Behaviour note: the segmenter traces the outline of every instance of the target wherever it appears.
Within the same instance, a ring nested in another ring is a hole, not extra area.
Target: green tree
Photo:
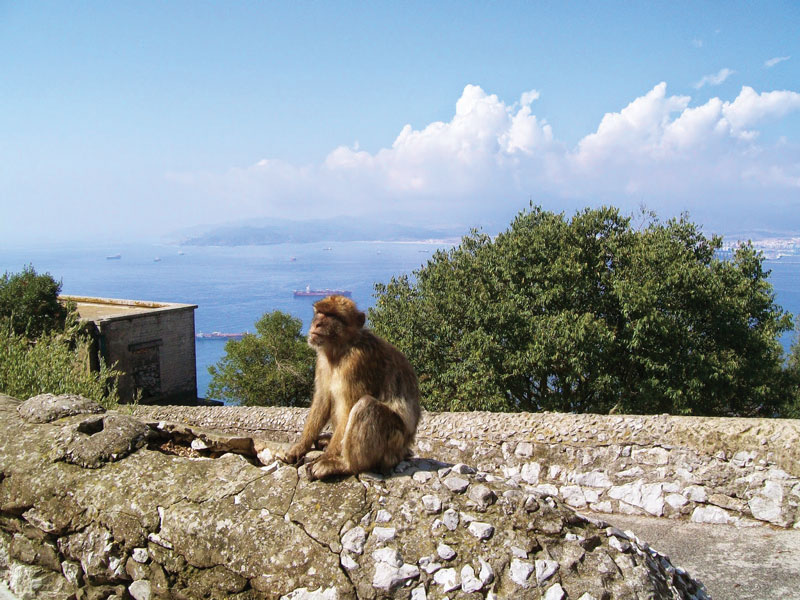
[[[301,333],[302,324],[300,320],[280,311],[264,314],[255,324],[256,334],[247,334],[240,340],[227,341],[225,348],[226,354],[218,363],[208,369],[212,377],[208,392],[209,397],[233,402],[241,405],[256,406],[272,405],[283,406],[306,406],[310,404],[314,375],[314,352],[307,344]]]
[[[793,418],[800,419],[800,318],[798,318],[795,330],[795,340],[791,348],[787,362],[786,375],[790,392],[787,394],[785,403],[781,411],[781,416],[788,418]]]
[[[21,272],[12,274],[4,273],[0,280],[0,320],[9,324],[13,333],[34,339],[48,332],[62,330],[72,307],[61,304],[58,299],[62,283],[56,281],[49,273],[37,274],[33,266],[28,264]]]
[[[722,239],[704,237],[696,225],[683,218],[660,223],[651,214],[638,229],[615,208],[586,209],[570,219],[535,207],[522,213],[495,239],[473,230],[456,249],[437,252],[427,265],[410,276],[402,276],[376,286],[377,304],[369,314],[371,326],[405,352],[417,371],[426,408],[433,410],[554,410],[560,411],[701,414],[772,414],[781,401],[781,349],[776,337],[791,327],[791,317],[776,306],[761,256],[748,244],[738,249],[734,261],[719,261],[713,256]]]

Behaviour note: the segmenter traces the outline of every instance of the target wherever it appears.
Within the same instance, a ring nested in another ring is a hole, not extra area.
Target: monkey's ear
[[[359,311],[356,315],[356,322],[359,328],[361,328],[364,326],[366,318],[365,313]]]

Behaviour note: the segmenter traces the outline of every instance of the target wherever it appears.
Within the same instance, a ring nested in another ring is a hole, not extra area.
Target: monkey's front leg
[[[291,464],[295,464],[307,454],[312,448],[319,437],[321,431],[329,419],[330,413],[330,398],[321,394],[316,394],[315,396],[300,439],[290,450],[283,455],[282,460],[287,463]]]

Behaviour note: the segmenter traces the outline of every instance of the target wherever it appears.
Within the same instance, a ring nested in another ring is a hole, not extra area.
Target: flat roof
[[[198,305],[165,302],[161,302],[121,299],[77,296],[69,295],[60,295],[59,300],[75,302],[79,316],[82,320],[95,321],[106,321],[140,315],[177,310],[196,309]]]

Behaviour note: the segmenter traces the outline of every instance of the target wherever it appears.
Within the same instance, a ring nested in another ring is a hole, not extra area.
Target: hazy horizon
[[[358,216],[415,226],[482,226],[489,231],[500,231],[530,202],[558,212],[611,204],[630,214],[643,205],[665,219],[686,212],[709,233],[748,231],[800,232],[800,12],[798,3],[528,3],[442,2],[372,3],[103,3],[6,3],[0,6],[0,50],[5,58],[0,117],[0,235],[5,243],[160,240],[183,229],[262,219],[310,219]]]

